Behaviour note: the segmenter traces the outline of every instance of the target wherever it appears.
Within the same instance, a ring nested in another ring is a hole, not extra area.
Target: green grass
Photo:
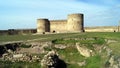
[[[37,35],[2,35],[4,36],[0,36],[0,42],[4,42],[13,41],[21,41],[22,40],[23,41],[33,39],[35,39],[41,36]]]
[[[109,39],[113,39],[118,40],[120,41],[119,36],[120,38],[120,33],[118,32],[112,32],[114,33],[110,32],[89,32],[91,33],[87,32],[89,33],[68,33],[54,34],[47,34],[41,35],[43,34],[39,35],[34,35],[30,34],[26,35],[1,35],[0,38],[0,42],[16,41],[25,41],[29,40],[38,39],[38,41],[44,41],[42,40],[47,41],[48,41],[56,39],[60,38],[58,39],[63,38],[82,38],[97,37]]]
[[[82,68],[77,64],[67,64],[67,68]]]
[[[38,41],[51,41],[55,44],[65,44],[65,45],[69,44],[71,45],[66,48],[67,49],[62,49],[62,50],[54,48],[58,53],[59,54],[61,59],[65,61],[67,63],[67,67],[70,68],[80,68],[78,65],[77,62],[81,62],[81,61],[85,60],[87,61],[87,65],[82,67],[81,68],[97,68],[102,68],[102,66],[107,59],[106,55],[105,57],[101,57],[101,55],[99,54],[96,55],[88,58],[87,59],[81,55],[80,54],[77,50],[75,46],[73,45],[77,42],[80,42],[80,44],[84,45],[89,48],[91,49],[93,48],[92,45],[95,44],[101,45],[105,44],[107,45],[112,49],[114,54],[119,56],[120,54],[120,33],[118,32],[89,32],[91,33],[87,32],[89,33],[66,33],[56,34],[52,34],[36,35],[31,35],[33,34],[25,35],[6,35],[0,36],[0,44],[1,42],[16,41],[22,41],[20,40],[25,41],[29,40]],[[25,68],[25,66],[28,66],[28,68],[40,68],[40,64],[38,63],[18,63],[20,62],[14,63],[8,63],[4,62],[4,64],[8,64],[5,66],[10,66],[9,68],[11,67],[12,68]],[[112,43],[108,44],[106,44],[105,38],[106,39],[116,40],[117,42]],[[74,40],[74,39],[75,38],[80,38],[85,39],[83,40]],[[45,48],[45,50],[51,50],[51,48]],[[73,38],[73,39],[64,40],[66,38]],[[88,38],[94,38],[90,40],[85,40],[86,39]],[[33,39],[37,39],[38,40],[33,40]],[[3,64],[1,61],[0,64]],[[23,67],[20,66],[23,65]],[[9,67],[5,67],[7,68]]]
[[[116,42],[118,43],[113,43],[109,44],[110,49],[111,48],[115,55],[120,56],[120,42]]]
[[[87,63],[87,65],[83,68],[101,68],[102,67],[101,63],[101,59],[100,55],[96,55],[91,57],[90,57],[86,59]]]
[[[32,46],[30,45],[23,44],[19,46],[22,48],[30,48]]]
[[[59,53],[63,60],[69,63],[74,62],[79,62],[83,60],[85,58],[81,55],[80,54],[77,50],[75,46],[69,46],[71,47],[67,47],[66,49],[60,50],[62,49],[57,49],[58,53]]]
[[[65,61],[67,64],[67,68],[79,68],[80,67],[77,63],[82,61],[86,58],[81,55],[80,54],[76,49],[74,46],[69,46],[71,47],[67,47],[66,49],[59,50],[61,49],[56,49],[58,53],[59,54],[61,59]]]
[[[94,39],[94,36],[92,40],[86,40],[86,39],[83,39],[83,40],[75,40],[75,39],[64,40],[64,39],[56,39],[51,42],[55,44],[70,44],[73,43],[74,45],[75,43],[80,42],[81,44],[98,44],[101,45],[105,43],[105,41],[104,38],[98,38],[97,36],[95,39]],[[94,40],[93,39],[94,39]]]
[[[0,38],[0,42],[4,42],[15,41],[22,41],[33,40],[34,42],[34,40],[37,41],[38,40],[39,41],[47,41],[52,40],[58,38],[66,37],[67,36],[68,37],[73,36],[77,33],[69,33],[71,34],[65,33],[61,33],[63,34],[42,34],[38,35],[40,34],[36,35],[29,34],[27,35],[1,35]],[[36,40],[35,40],[35,39],[36,39]]]

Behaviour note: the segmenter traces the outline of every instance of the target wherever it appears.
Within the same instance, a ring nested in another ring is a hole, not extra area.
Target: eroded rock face
[[[93,51],[83,46],[80,46],[79,43],[76,43],[76,47],[78,51],[79,51],[81,55],[85,57],[89,57],[93,55],[92,54]]]
[[[39,56],[35,55],[34,56],[30,54],[24,53],[25,54],[21,53],[16,54],[18,53],[4,53],[2,56],[2,60],[6,61],[17,62],[21,61],[24,62],[39,62],[41,58]]]
[[[47,68],[66,68],[66,66],[65,62],[59,59],[58,55],[55,51],[52,51],[48,52],[48,54],[44,56],[44,57],[41,61],[41,66]]]

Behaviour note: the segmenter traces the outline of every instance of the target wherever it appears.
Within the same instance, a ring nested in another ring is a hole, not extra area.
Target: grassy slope
[[[111,33],[107,32],[102,32],[104,33],[100,32],[101,33],[97,32],[99,33],[92,32],[94,33],[66,33],[56,34],[52,34],[38,35],[30,35],[32,34],[26,35],[1,35],[0,38],[0,42],[14,41],[28,40],[36,39],[40,39],[38,40],[42,39],[43,41],[43,39],[48,40],[46,39],[50,40],[58,38],[72,37],[74,38],[77,37],[101,37],[109,39],[113,39],[118,40],[120,41],[119,36],[120,38],[120,33],[116,32],[116,33],[109,32]]]
[[[21,40],[25,41],[27,40],[38,39],[38,41],[45,41],[63,38],[80,38],[78,37],[83,38],[87,38],[96,37],[108,39],[115,40],[119,42],[110,43],[108,44],[109,46],[117,56],[118,55],[120,54],[119,48],[120,50],[120,33],[104,33],[100,32],[102,33],[72,33],[68,34],[70,33],[58,34],[51,34],[45,35],[47,34],[43,35],[17,35],[9,36],[3,35],[5,36],[0,36],[0,42],[16,41],[21,41]],[[76,62],[83,61],[81,60],[85,58],[81,56],[74,48],[73,46],[71,50],[71,48],[67,48],[66,50],[58,50],[58,51],[64,60],[66,60],[66,62],[68,62],[73,63],[73,64],[74,65],[69,65],[68,63],[68,68],[79,68],[78,64],[75,64],[74,62]],[[89,65],[85,67],[82,68],[99,68],[98,66],[104,61],[101,61],[101,57],[98,56],[100,55],[96,55],[96,56],[91,57],[85,60],[89,61],[88,63]],[[69,58],[64,58],[64,56],[68,57]],[[72,52],[76,52],[72,54],[71,54]],[[73,62],[72,62],[69,60],[73,60]]]
[[[31,34],[27,35],[1,35],[0,38],[0,42],[4,42],[15,41],[24,41],[37,39],[42,41],[43,40],[47,41],[48,40],[56,39],[57,38],[66,37],[67,35],[67,37],[76,35],[76,33],[66,34],[68,33],[64,33],[62,34],[48,34],[34,35]]]
[[[0,38],[0,42],[10,41],[14,41],[27,40],[37,39],[41,39],[45,38],[50,40],[56,38],[60,38],[71,37],[75,37],[73,38],[78,37],[101,37],[105,38],[110,39],[120,40],[119,37],[120,37],[120,33],[116,33],[118,32],[114,33],[110,32],[111,33],[107,32],[102,32],[104,33],[100,32],[101,33],[97,32],[99,33],[92,32],[94,33],[66,33],[56,34],[52,34],[38,35],[34,35],[28,34],[30,35],[1,35]]]

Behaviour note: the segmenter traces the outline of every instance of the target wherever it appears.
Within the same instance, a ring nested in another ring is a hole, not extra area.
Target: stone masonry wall
[[[67,25],[66,27],[67,23],[67,20],[51,20],[50,23],[50,32],[58,32],[56,33],[62,32],[66,32],[67,30]]]

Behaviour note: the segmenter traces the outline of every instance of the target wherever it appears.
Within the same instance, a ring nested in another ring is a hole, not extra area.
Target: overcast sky
[[[85,18],[84,17],[85,21],[84,22],[85,26],[117,26],[119,21],[120,21],[120,0],[1,0],[0,3],[0,30],[7,29],[12,29],[29,28],[36,28],[36,19],[41,18],[49,18],[50,20],[57,19],[55,20],[62,19],[67,19],[67,15],[73,13],[83,13]]]

